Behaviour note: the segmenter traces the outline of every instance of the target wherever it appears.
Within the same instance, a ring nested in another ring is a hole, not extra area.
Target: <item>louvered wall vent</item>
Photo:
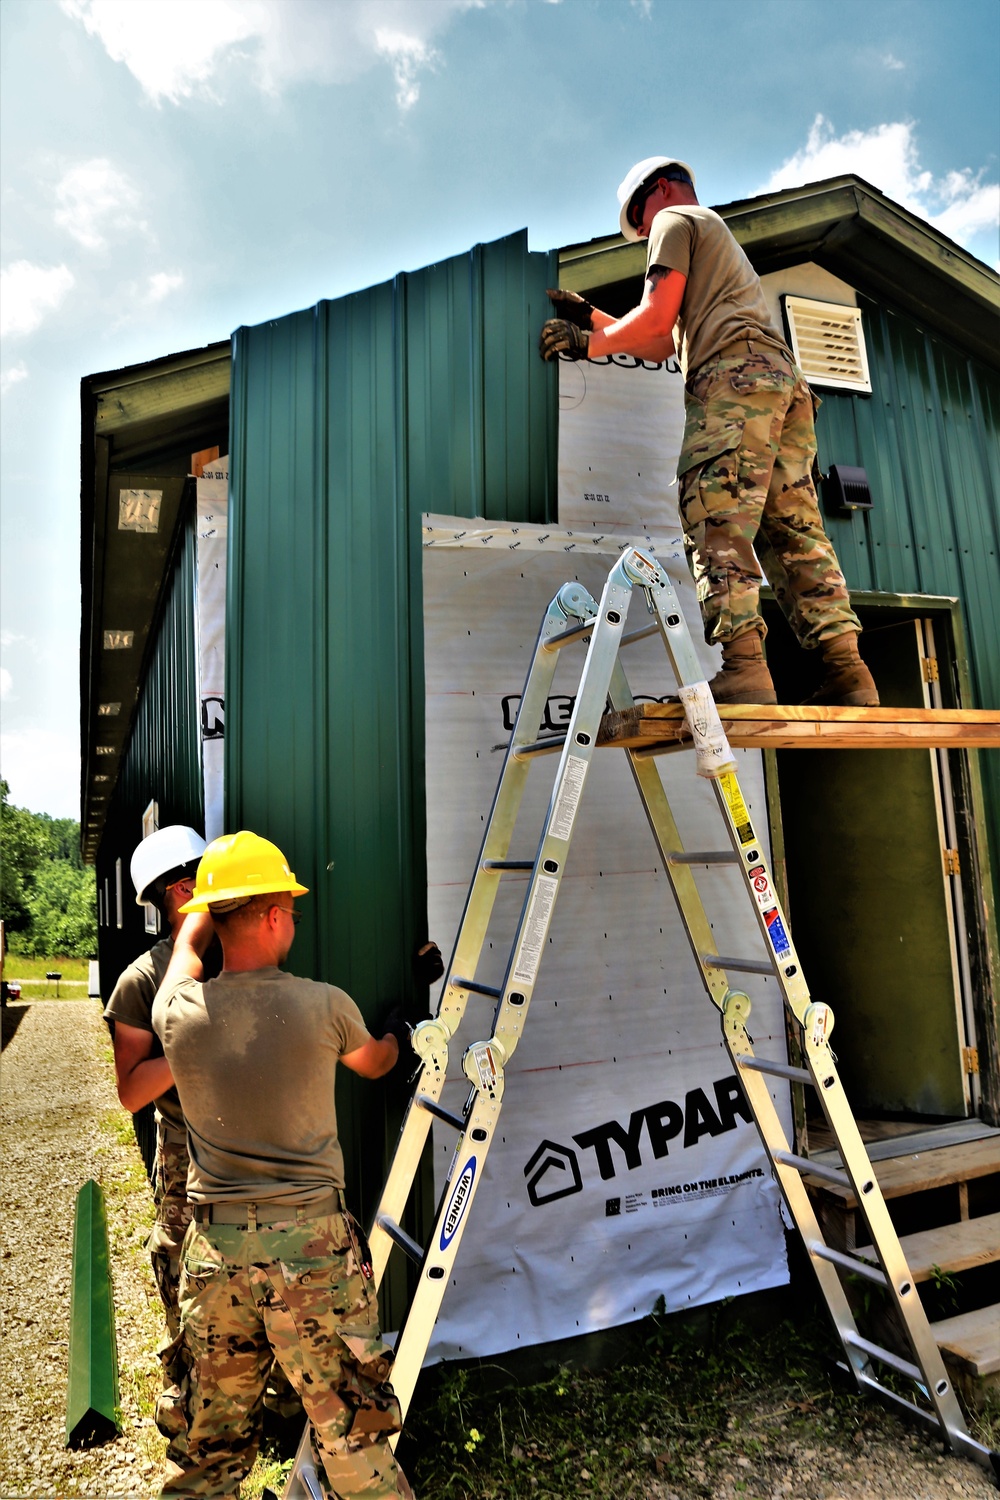
[[[857,308],[786,295],[782,302],[796,361],[811,384],[870,393],[871,385],[860,312]]]

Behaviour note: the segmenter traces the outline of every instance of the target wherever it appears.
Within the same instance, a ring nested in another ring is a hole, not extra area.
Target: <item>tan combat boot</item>
[[[764,660],[762,637],[754,628],[723,644],[723,664],[721,670],[708,682],[714,699],[718,704],[776,704],[777,697],[769,670]]]
[[[879,706],[878,690],[868,668],[859,655],[857,634],[851,631],[820,642],[825,666],[825,674],[818,690],[803,702],[807,705]]]

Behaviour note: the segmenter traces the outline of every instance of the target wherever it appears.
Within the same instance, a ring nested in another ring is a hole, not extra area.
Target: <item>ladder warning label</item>
[[[553,837],[568,841],[571,836],[577,808],[582,793],[588,762],[580,756],[569,755],[557,796],[549,831]]]
[[[755,837],[748,810],[742,796],[736,776],[732,772],[721,775],[718,780],[741,845],[745,845],[755,841]]]
[[[770,941],[775,953],[779,958],[783,957],[791,951],[791,944],[786,934],[780,914],[776,908],[764,912],[764,919]]]
[[[757,904],[763,912],[775,906],[775,898],[771,890],[766,870],[763,865],[759,865],[749,870],[748,876]]]
[[[533,985],[539,968],[547,925],[555,902],[558,886],[557,879],[542,876],[538,879],[527,917],[521,943],[513,969],[513,977],[520,984]]]

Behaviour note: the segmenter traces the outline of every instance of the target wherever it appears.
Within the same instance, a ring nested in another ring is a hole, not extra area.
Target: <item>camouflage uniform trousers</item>
[[[678,466],[680,511],[689,565],[695,581],[708,643],[724,643],[754,628],[766,633],[759,607],[761,565],[800,644],[809,650],[825,639],[861,629],[833,548],[823,528],[812,474],[816,453],[814,398],[799,369],[778,351],[759,352],[748,345],[746,354],[711,359],[687,379],[684,441]]]
[[[178,1132],[157,1117],[157,1144],[153,1188],[156,1217],[152,1232],[147,1243],[160,1296],[164,1306],[169,1340],[176,1338],[179,1330],[178,1296],[181,1264],[181,1247],[193,1212],[186,1193],[188,1160],[186,1133]]]
[[[171,1427],[162,1497],[234,1496],[254,1461],[260,1443],[263,1392],[273,1360],[280,1362],[305,1407],[328,1496],[387,1500],[398,1495],[397,1470],[388,1439],[401,1428],[401,1408],[388,1380],[393,1355],[380,1337],[375,1289],[361,1272],[356,1228],[346,1215],[334,1214],[314,1219],[292,1219],[252,1230],[233,1225],[192,1223],[184,1244],[180,1298],[182,1328],[179,1352],[187,1367],[185,1397],[173,1408],[158,1408],[160,1430]]]
[[[161,1341],[159,1352],[162,1368],[163,1390],[167,1406],[173,1406],[180,1399],[184,1373],[183,1364],[178,1362],[180,1317],[178,1305],[182,1246],[194,1210],[186,1195],[187,1174],[189,1161],[186,1132],[180,1132],[157,1117],[157,1149],[153,1178],[153,1188],[156,1217],[147,1245],[166,1320],[166,1335]],[[291,1390],[280,1368],[275,1367],[264,1402],[272,1410],[285,1417],[302,1417],[301,1403]]]

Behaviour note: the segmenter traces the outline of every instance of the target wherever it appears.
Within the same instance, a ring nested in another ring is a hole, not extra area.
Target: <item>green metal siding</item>
[[[1000,707],[1000,379],[994,371],[966,357],[907,318],[860,297],[873,389],[871,397],[825,392],[817,423],[821,468],[825,471],[832,462],[865,466],[873,492],[874,508],[845,519],[827,518],[830,533],[852,591],[872,590],[958,597],[968,642],[971,696],[965,707]],[[983,751],[980,756],[994,882],[1000,871],[1000,751]]]
[[[556,380],[537,356],[536,342],[555,268],[554,256],[529,253],[522,233],[394,281],[234,335],[227,666],[226,826],[251,828],[278,842],[309,891],[290,964],[296,973],[333,980],[350,991],[373,1027],[387,1007],[412,993],[408,957],[426,922],[422,621],[420,518],[422,511],[550,523],[556,515]],[[347,1077],[338,1112],[350,1197],[366,1214],[373,1206],[398,1124],[399,1089],[376,1089]]]
[[[194,505],[183,525],[161,619],[144,673],[139,703],[95,862],[99,890],[107,880],[111,908],[98,930],[102,995],[106,1002],[121,971],[154,941],[144,930],[144,909],[137,907],[129,873],[130,856],[142,837],[142,814],[152,799],[158,802],[160,826],[179,822],[203,829],[203,793],[195,613],[196,552]],[[152,1161],[149,1110],[136,1118],[137,1134],[148,1168]],[[117,929],[115,909],[115,862],[122,860],[123,927]]]

